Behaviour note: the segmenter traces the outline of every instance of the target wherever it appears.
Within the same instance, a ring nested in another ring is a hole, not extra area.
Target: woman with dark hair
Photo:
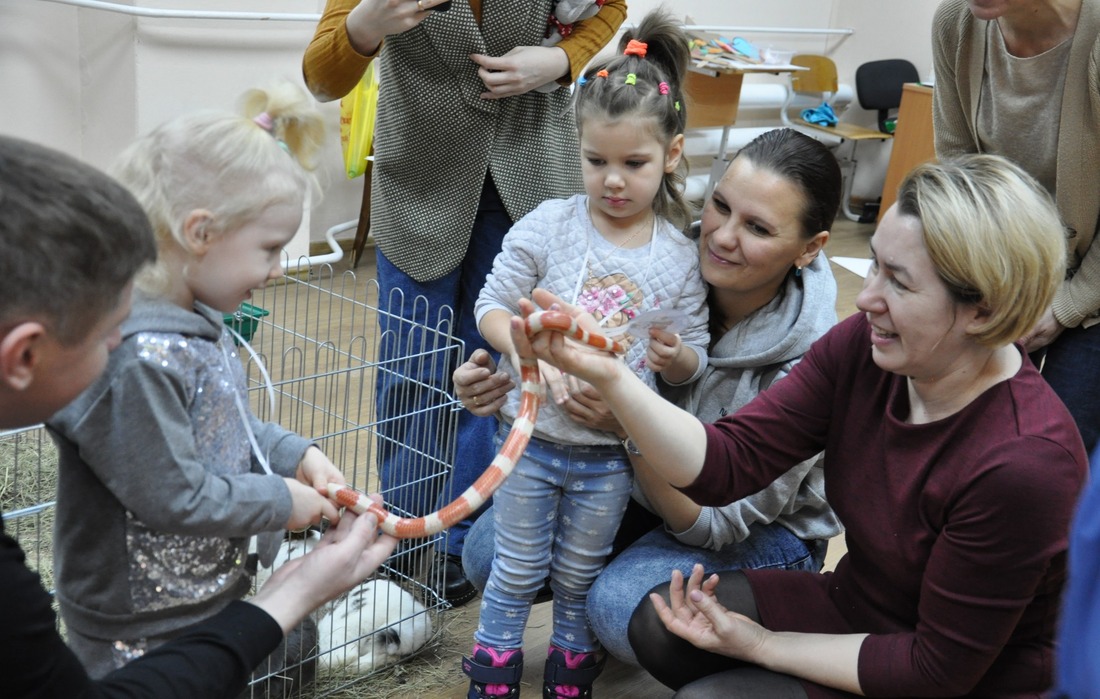
[[[703,211],[699,241],[700,271],[709,288],[711,337],[706,370],[696,383],[680,388],[661,385],[661,393],[705,422],[736,411],[762,390],[786,375],[810,345],[835,323],[836,286],[822,250],[840,202],[841,175],[834,157],[822,144],[798,132],[784,128],[760,135],[736,155]],[[634,499],[616,541],[617,554],[589,591],[587,611],[590,624],[603,645],[620,660],[637,662],[627,639],[627,625],[634,608],[650,588],[669,579],[673,570],[701,561],[710,569],[763,568],[821,570],[828,539],[841,532],[840,524],[825,501],[819,457],[815,455],[793,467],[763,491],[723,507],[700,506],[669,485],[643,455],[631,453],[635,478]],[[467,408],[480,414],[495,414],[511,384],[506,375],[478,364],[481,354],[455,371],[456,392]],[[474,524],[462,560],[471,581],[484,590],[494,550],[494,518],[487,515]],[[627,436],[590,387],[570,392],[564,406],[576,421]]]

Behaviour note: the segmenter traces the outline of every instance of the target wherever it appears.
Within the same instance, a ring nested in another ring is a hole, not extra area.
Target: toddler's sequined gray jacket
[[[291,477],[310,442],[276,425],[250,417],[253,430],[276,475],[263,474],[252,455],[234,393],[246,401],[243,369],[219,312],[197,303],[193,312],[136,294],[133,312],[123,326],[123,343],[111,354],[105,375],[47,423],[59,450],[59,478],[54,555],[57,593],[65,624],[92,638],[129,641],[171,633],[212,615],[247,591],[249,581],[244,569],[248,538],[258,532],[280,530],[291,516],[291,494],[279,474]]]

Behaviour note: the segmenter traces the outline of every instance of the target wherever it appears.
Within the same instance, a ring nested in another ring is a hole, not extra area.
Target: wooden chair
[[[356,269],[362,257],[369,236],[371,188],[373,161],[373,148],[367,160],[367,165],[363,175],[364,181],[364,188],[357,228],[351,251],[351,269]]]
[[[822,100],[828,102],[836,93],[838,89],[838,78],[836,66],[832,60],[824,56],[809,54],[801,54],[793,56],[790,63],[807,69],[790,73],[790,86],[795,93],[802,94],[814,93],[822,95]]]
[[[855,222],[861,217],[850,209],[850,194],[857,166],[856,152],[860,141],[869,140],[885,141],[892,138],[892,134],[883,131],[841,121],[834,126],[817,125],[806,121],[799,116],[792,118],[789,113],[796,96],[808,96],[830,105],[839,88],[837,69],[834,62],[826,56],[810,54],[800,54],[792,57],[791,63],[808,69],[791,73],[787,97],[781,112],[781,120],[789,127],[809,132],[808,135],[826,134],[837,139],[834,149],[837,153],[844,142],[851,141],[852,146],[847,156],[837,155],[844,177],[843,181],[842,210],[846,217]]]

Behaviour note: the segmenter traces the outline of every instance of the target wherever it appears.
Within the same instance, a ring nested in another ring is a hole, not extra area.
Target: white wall
[[[78,9],[41,0],[3,0],[0,4],[0,132],[49,144],[103,168],[129,140],[175,114],[200,108],[232,108],[241,92],[279,77],[301,82],[300,57],[313,34],[311,22],[218,21],[183,19],[141,19],[90,9]],[[912,60],[923,77],[931,72],[930,27],[937,0],[912,0],[907,3],[885,3],[880,0],[665,0],[630,0],[628,25],[661,4],[697,23],[750,26],[846,27],[856,31],[846,38],[742,33],[758,45],[829,54],[837,63],[842,82],[853,83],[856,66],[869,59],[900,57]],[[335,103],[322,106],[332,130],[323,174],[326,195],[314,208],[310,223],[312,239],[320,239],[328,226],[357,217],[362,180],[347,181],[343,174],[338,143],[338,111]],[[130,4],[151,7],[269,12],[320,13],[324,0],[129,0]],[[885,155],[862,157],[860,167],[872,181],[885,170]],[[853,119],[871,125],[873,115],[863,114]],[[752,77],[747,80],[776,80],[768,77]]]
[[[137,135],[178,114],[202,108],[235,110],[238,97],[247,89],[286,78],[304,86],[301,76],[301,56],[313,34],[313,22],[168,19],[138,18],[99,10],[74,8],[41,0],[2,0],[0,12],[0,132],[58,147],[97,166],[106,167],[120,150]],[[363,180],[347,181],[342,170],[338,136],[338,102],[319,106],[333,128],[323,158],[324,197],[309,216],[310,237],[320,240],[328,227],[357,217]],[[320,13],[324,0],[209,0],[129,0],[128,4],[152,8],[259,12]]]
[[[912,0],[906,4],[879,0],[725,0],[693,0],[685,3],[656,0],[631,0],[628,22],[635,21],[652,9],[663,6],[675,12],[677,17],[696,24],[744,27],[783,27],[853,29],[851,35],[797,34],[739,31],[722,32],[723,35],[740,35],[762,48],[771,45],[777,48],[828,55],[837,64],[839,81],[854,87],[856,68],[865,61],[889,58],[905,58],[914,64],[922,78],[929,77],[932,68],[931,45],[931,21],[939,0]],[[880,195],[892,143],[871,141],[860,144],[858,154],[859,163],[852,193],[858,197],[874,198]],[[841,119],[872,127],[876,125],[876,115],[861,109],[855,99]],[[749,126],[762,125],[761,117],[774,121],[774,112],[762,113],[741,111],[737,123]],[[747,75],[745,85],[757,82],[786,82],[784,76]]]

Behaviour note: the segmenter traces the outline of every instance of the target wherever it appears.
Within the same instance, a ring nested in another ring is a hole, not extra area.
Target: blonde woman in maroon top
[[[709,425],[650,394],[609,356],[575,349],[560,334],[543,333],[526,344],[519,318],[513,320],[514,335],[523,349],[595,385],[652,466],[701,505],[717,505],[754,493],[799,460],[824,449],[826,497],[846,527],[847,554],[832,573],[757,570],[711,575],[697,566],[686,580],[678,573],[640,605],[631,622],[630,639],[641,665],[685,697],[808,697],[891,696],[1040,697],[1052,682],[1053,642],[1072,507],[1086,474],[1085,450],[1068,412],[1015,341],[1048,307],[1062,275],[1064,248],[1059,219],[1049,198],[1025,172],[1000,157],[979,155],[919,167],[910,174],[871,242],[873,265],[856,303],[861,312],[840,323],[813,346],[792,372],[738,412]],[[543,306],[556,300],[538,295]]]

